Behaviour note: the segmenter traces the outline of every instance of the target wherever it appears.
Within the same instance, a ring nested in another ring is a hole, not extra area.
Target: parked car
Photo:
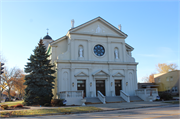
[[[16,98],[16,100],[19,100],[19,98]]]
[[[13,101],[11,100],[13,99],[9,100],[9,98],[7,98],[6,97],[5,102],[9,101]]]

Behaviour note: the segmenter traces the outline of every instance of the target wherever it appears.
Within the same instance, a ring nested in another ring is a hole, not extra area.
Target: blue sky
[[[179,46],[180,42],[179,37],[179,30],[180,26],[179,21],[179,10],[180,2],[177,0],[140,0],[136,1],[128,0],[127,1],[115,0],[110,1],[104,0],[99,0],[85,1],[79,0],[75,2],[71,0],[62,1],[60,0],[1,0],[0,5],[0,51],[7,60],[6,65],[9,68],[16,66],[24,70],[24,65],[26,65],[27,60],[33,52],[34,48],[38,43],[40,38],[43,38],[46,34],[46,29],[49,28],[49,35],[55,40],[63,36],[67,33],[71,26],[71,19],[75,19],[75,26],[81,25],[81,24],[86,22],[99,16],[101,17],[116,27],[120,24],[122,25],[122,31],[128,35],[126,42],[134,48],[132,55],[139,63],[137,67],[137,73],[138,81],[142,83],[142,77],[143,77],[155,72],[157,73],[156,68],[157,63],[176,63],[180,67],[179,59],[179,55],[180,51]]]

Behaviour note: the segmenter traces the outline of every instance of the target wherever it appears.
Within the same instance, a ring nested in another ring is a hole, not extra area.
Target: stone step
[[[137,96],[130,96],[130,102],[135,102],[144,101],[142,99]]]
[[[112,96],[114,97],[110,96],[106,96],[105,99],[106,97],[106,103],[115,103],[126,102],[122,97],[118,96]]]
[[[102,102],[97,98],[99,97],[89,97],[87,98],[86,99],[86,104],[102,104]]]

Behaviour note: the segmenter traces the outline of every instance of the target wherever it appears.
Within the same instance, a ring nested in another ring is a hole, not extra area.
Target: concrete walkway
[[[152,102],[148,102],[143,101],[139,102],[134,102],[126,103],[128,102],[118,103],[114,103],[102,104],[98,104],[86,105],[88,106],[92,106],[100,108],[103,110],[117,110],[132,109],[138,108],[153,107],[160,106],[171,105],[171,103],[165,103],[160,101],[156,102],[158,101]]]
[[[106,110],[118,110],[133,109],[140,108],[151,107],[162,106],[169,105],[173,105],[170,103],[165,103],[160,101],[150,102],[140,101],[142,102],[132,102],[128,103],[126,102],[120,103],[116,103],[100,104],[89,104],[85,106],[91,106],[100,108],[105,111]],[[50,109],[63,108],[74,107],[78,107],[76,106],[71,106],[55,107],[44,107],[30,106],[26,106],[24,107],[28,107],[32,110],[39,109]],[[11,110],[0,110],[0,112],[7,111],[13,111]],[[20,111],[18,110],[12,110],[15,111]],[[26,110],[30,110],[28,109],[23,109]]]

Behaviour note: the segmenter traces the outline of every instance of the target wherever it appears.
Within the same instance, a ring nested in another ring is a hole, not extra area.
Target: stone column
[[[61,90],[62,79],[63,75],[62,77],[62,67],[61,69],[59,65],[58,64],[57,77],[57,93],[59,93],[62,89]]]
[[[107,51],[108,61],[112,60],[112,59],[111,46],[110,47],[111,41],[110,43],[109,38],[107,38],[107,49],[108,53]],[[106,52],[106,51],[105,50],[105,52]]]
[[[125,78],[124,76],[125,82],[124,80],[125,91],[128,95],[129,92],[128,89],[128,85],[127,87],[126,84],[127,81],[129,86],[128,77],[128,69],[125,69]]]
[[[73,60],[74,59],[74,55],[76,50],[74,50],[75,40],[73,39],[71,39],[70,48],[70,59]],[[78,53],[78,52],[77,51],[77,53]]]
[[[126,59],[127,61],[126,56],[126,49],[124,41],[122,44],[123,48],[122,47],[123,51],[123,59],[122,57],[123,62],[127,62]]]
[[[111,95],[109,96],[114,96],[115,92],[115,87],[114,89],[115,84],[114,86],[114,80],[112,76],[112,69],[109,69],[109,74],[110,76],[109,77],[110,81],[109,79],[110,84],[109,82],[110,86],[110,93]],[[112,85],[111,87],[111,83],[112,81]]]
[[[93,97],[93,83],[92,70],[93,69],[89,68],[89,78],[88,76],[89,80],[87,82],[90,88],[89,87],[89,91],[88,94],[89,92],[89,97]]]
[[[71,75],[70,73],[70,90],[72,91],[76,90],[74,89],[75,85],[74,76],[74,72],[75,68],[71,68],[70,71]],[[72,83],[74,83],[74,87],[73,88]]]

